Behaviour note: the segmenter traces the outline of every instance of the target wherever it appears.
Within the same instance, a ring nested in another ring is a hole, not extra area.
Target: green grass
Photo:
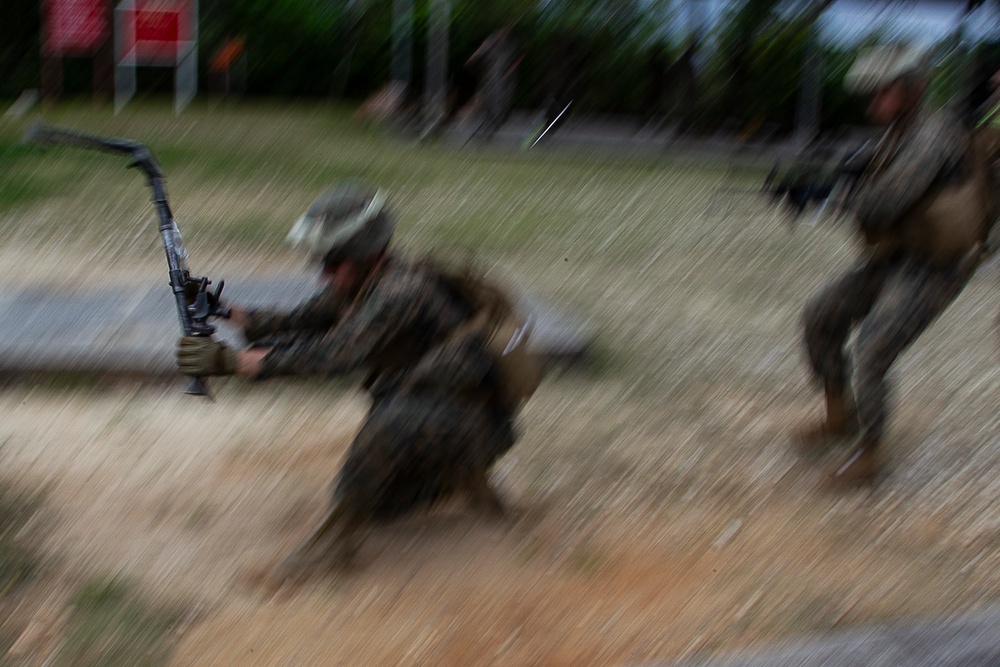
[[[15,491],[4,483],[0,487],[0,598],[6,596],[32,578],[40,564],[40,559],[22,532],[37,511],[41,501],[40,495],[29,495]]]
[[[509,254],[549,246],[574,245],[596,225],[608,225],[611,242],[582,250],[612,256],[633,256],[655,240],[654,220],[686,220],[692,215],[673,194],[678,187],[686,192],[725,177],[717,167],[692,168],[661,159],[585,154],[491,150],[404,140],[353,125],[347,110],[321,105],[246,104],[217,109],[194,105],[177,118],[165,106],[135,104],[116,117],[110,110],[70,104],[44,113],[48,123],[99,135],[125,137],[148,144],[165,171],[172,205],[186,236],[205,250],[279,247],[292,222],[330,182],[357,177],[387,188],[400,218],[401,234],[421,247],[444,245]],[[0,216],[14,216],[22,227],[36,215],[49,218],[31,234],[33,243],[96,243],[104,235],[114,234],[150,206],[141,174],[125,171],[126,158],[64,146],[44,151],[18,143],[30,120],[0,123]],[[65,222],[52,223],[45,206],[66,209]],[[0,227],[0,239],[17,232],[17,224]]]
[[[54,659],[46,664],[80,667],[119,666],[153,667],[166,664],[172,647],[170,632],[180,617],[179,610],[158,607],[145,601],[124,581],[117,579],[92,579],[81,585],[70,601],[69,623]],[[41,494],[30,495],[12,490],[7,484],[0,484],[0,601],[8,598],[16,603],[25,583],[33,579],[41,567],[41,557],[33,547],[30,524],[42,501]],[[7,643],[17,636],[16,630],[13,635],[0,638],[0,656],[7,650]],[[0,657],[0,665],[8,664]]]
[[[4,134],[0,141],[0,214],[20,205],[39,200],[54,194],[63,194],[68,189],[60,185],[65,182],[67,174],[64,169],[52,168],[41,168],[39,150],[23,145],[15,138]]]
[[[153,606],[136,594],[126,582],[118,579],[93,579],[80,587],[71,602],[71,613],[68,627],[54,664],[78,667],[118,666],[153,667],[166,664],[172,647],[170,632],[179,618],[179,612]]]

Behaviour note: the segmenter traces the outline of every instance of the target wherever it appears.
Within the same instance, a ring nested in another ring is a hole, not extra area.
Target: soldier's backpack
[[[905,247],[916,250],[934,262],[944,264],[980,252],[997,217],[995,165],[1000,145],[1000,136],[991,127],[976,128],[969,136],[962,171],[962,179],[934,189],[908,211],[900,221],[898,234]]]
[[[444,283],[457,295],[472,306],[474,315],[453,334],[457,337],[473,334],[480,338],[492,360],[498,392],[502,401],[513,411],[518,410],[537,389],[544,375],[541,357],[528,343],[534,323],[532,318],[522,313],[513,303],[505,291],[471,267],[455,268],[435,263],[435,268]]]

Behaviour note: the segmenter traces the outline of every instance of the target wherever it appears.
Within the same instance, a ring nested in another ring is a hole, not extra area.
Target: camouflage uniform
[[[261,378],[291,374],[337,376],[361,370],[369,372],[365,385],[374,399],[366,421],[352,444],[333,490],[333,503],[347,513],[346,524],[391,518],[463,489],[477,493],[491,464],[514,444],[512,416],[493,396],[490,357],[476,338],[452,335],[456,328],[470,317],[471,309],[446,287],[428,265],[399,262],[389,258],[362,288],[359,297],[348,305],[325,290],[287,314],[251,310],[245,332],[249,341],[273,346],[264,360]]]
[[[887,374],[893,362],[959,294],[971,276],[973,264],[961,257],[940,261],[906,240],[900,232],[902,218],[931,191],[963,178],[964,131],[958,121],[944,114],[918,118],[907,127],[888,130],[860,182],[853,205],[860,229],[869,246],[860,262],[810,300],[804,312],[805,340],[810,364],[829,392],[836,394],[849,390],[850,370],[845,348],[852,326],[860,323],[855,352],[856,367],[853,379],[857,415],[863,440],[874,443],[881,438],[886,423]]]
[[[236,374],[261,379],[284,375],[335,376],[367,371],[365,386],[374,399],[366,421],[353,442],[334,485],[330,507],[317,528],[278,569],[278,578],[295,577],[318,556],[337,555],[350,558],[355,532],[371,521],[392,518],[460,491],[467,492],[474,504],[498,513],[503,507],[487,480],[487,469],[514,444],[513,418],[527,383],[512,388],[508,372],[517,356],[498,360],[487,346],[496,343],[491,318],[501,313],[467,285],[476,285],[471,275],[457,281],[448,269],[429,262],[405,263],[386,253],[396,225],[381,192],[359,183],[343,183],[324,192],[292,227],[287,240],[321,262],[328,286],[290,312],[234,308],[217,311],[243,326],[248,342],[262,350],[235,350],[211,337],[185,336],[178,341],[177,360],[181,373],[196,377]]]

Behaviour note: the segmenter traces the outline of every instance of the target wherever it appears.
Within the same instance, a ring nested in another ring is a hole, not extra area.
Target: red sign
[[[176,63],[185,51],[193,46],[195,19],[193,14],[194,8],[190,1],[168,2],[153,0],[136,0],[131,7],[125,9],[122,19],[122,53],[127,57],[134,57],[136,62],[148,64],[159,63]]]
[[[46,0],[44,7],[44,36],[43,41],[45,55],[52,56],[65,54],[76,55],[91,55],[102,45],[109,33],[109,16],[107,0]]]

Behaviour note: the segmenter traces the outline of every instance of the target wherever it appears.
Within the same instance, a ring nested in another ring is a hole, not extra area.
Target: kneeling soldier
[[[506,399],[499,383],[495,362],[483,339],[483,331],[469,326],[477,308],[429,262],[405,262],[387,250],[395,225],[380,193],[355,184],[329,190],[295,225],[288,240],[305,247],[322,263],[322,287],[314,296],[288,312],[231,308],[231,320],[242,328],[252,347],[237,351],[212,338],[182,337],[176,358],[182,374],[197,376],[236,374],[258,380],[282,375],[337,376],[360,370],[368,372],[364,385],[373,399],[367,418],[351,445],[333,487],[330,508],[317,528],[278,570],[281,577],[291,577],[324,558],[350,560],[359,528],[372,521],[388,520],[456,493],[466,491],[476,505],[499,514],[502,504],[487,480],[488,469],[515,443],[514,420],[517,405]]]

